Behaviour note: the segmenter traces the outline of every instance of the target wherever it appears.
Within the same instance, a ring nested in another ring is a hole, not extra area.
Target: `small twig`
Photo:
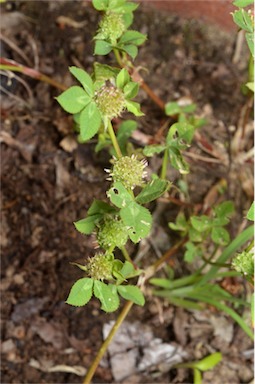
[[[27,65],[31,66],[32,64],[31,62],[21,49],[12,41],[7,37],[5,36],[0,32],[0,39],[12,49],[18,53],[23,59],[26,63]]]

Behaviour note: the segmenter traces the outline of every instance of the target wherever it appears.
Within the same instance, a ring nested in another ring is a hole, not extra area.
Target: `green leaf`
[[[96,215],[92,215],[80,220],[76,222],[74,222],[75,227],[80,233],[88,235],[92,233],[95,227],[97,221],[100,220],[101,216],[102,215],[97,214]]]
[[[100,200],[95,199],[90,207],[88,211],[88,215],[92,215],[99,214],[102,216],[107,213],[111,213],[115,212],[115,209],[107,203],[104,202]]]
[[[153,278],[149,280],[149,283],[162,288],[168,289],[172,288],[171,287],[172,282],[170,280],[161,278]]]
[[[108,0],[92,0],[92,3],[95,9],[99,11],[107,10],[108,2]]]
[[[233,2],[233,5],[237,6],[235,7],[239,7],[241,8],[245,7],[249,5],[252,5],[254,2],[254,0],[237,0]]]
[[[121,275],[126,279],[132,278],[138,276],[142,273],[142,270],[138,269],[135,268],[131,262],[125,261],[125,262],[121,270],[120,271]]]
[[[84,89],[78,86],[72,86],[61,94],[56,99],[63,109],[69,113],[74,114],[78,113],[79,112],[89,103],[90,103],[91,99],[84,90]]]
[[[226,245],[229,243],[230,239],[230,237],[228,231],[222,227],[215,227],[212,229],[211,236],[211,237],[214,242],[215,243],[221,245]]]
[[[125,98],[131,99],[135,97],[137,94],[139,90],[139,84],[135,82],[130,82],[126,84],[123,90],[124,92]]]
[[[154,179],[151,183],[146,185],[145,187],[136,198],[136,202],[137,202],[142,205],[157,199],[158,198],[167,191],[170,185],[169,181],[158,179]]]
[[[97,83],[98,82],[104,82],[107,80],[111,79],[115,79],[115,78],[119,72],[119,69],[115,68],[112,67],[108,65],[95,62],[94,65],[94,77]]]
[[[212,354],[197,362],[196,361],[195,367],[201,371],[203,371],[203,372],[211,369],[219,363],[222,359],[222,354],[218,352]]]
[[[165,112],[167,116],[171,116],[179,114],[181,112],[181,108],[177,102],[170,102],[165,105]]]
[[[149,233],[151,228],[152,221],[152,217],[148,209],[145,208],[133,201],[124,208],[120,209],[120,215],[125,225],[132,228],[129,231],[129,235],[132,241],[136,243],[142,238],[146,237]]]
[[[210,229],[211,229],[212,225],[212,221],[211,220],[208,216],[204,215],[200,216],[192,216],[191,219],[191,223],[194,228],[199,232],[204,232]]]
[[[249,82],[245,84],[247,88],[253,92],[254,94],[254,82]]]
[[[135,59],[138,53],[138,49],[137,46],[136,46],[132,44],[127,44],[129,45],[124,45],[124,46],[120,48],[127,53],[132,59]]]
[[[187,230],[189,226],[187,222],[186,218],[183,212],[179,212],[176,219],[176,223],[173,223],[171,222],[168,224],[171,229],[181,231],[185,231]]]
[[[234,205],[232,201],[225,201],[214,208],[214,211],[217,217],[219,218],[223,218],[228,217],[233,213],[234,213]]]
[[[125,104],[128,111],[134,114],[134,115],[139,117],[140,116],[144,116],[144,114],[140,109],[140,104],[136,102],[132,101],[130,101],[126,100]]]
[[[94,93],[94,89],[93,82],[89,74],[85,71],[81,69],[74,66],[70,67],[69,68],[69,69],[73,76],[80,82],[87,93],[88,95],[92,97]]]
[[[120,126],[117,133],[117,140],[122,153],[125,156],[127,154],[127,150],[126,148],[128,139],[137,128],[137,122],[136,122],[132,120],[125,120]]]
[[[192,103],[181,107],[182,111],[185,113],[192,113],[196,110],[197,106],[195,103]]]
[[[140,45],[144,43],[147,38],[146,35],[143,34],[137,31],[129,30],[122,35],[119,41],[119,44],[129,44]]]
[[[252,33],[253,33],[253,29],[252,22],[251,18],[245,10],[241,9],[237,11],[236,11],[232,14],[234,22],[241,28],[246,31]]]
[[[198,256],[198,252],[197,247],[190,241],[185,244],[186,250],[184,256],[184,260],[189,263],[193,262],[194,258]]]
[[[111,52],[112,48],[112,45],[109,43],[103,40],[96,40],[95,45],[94,54],[97,55],[106,55]]]
[[[140,287],[129,285],[122,285],[117,287],[118,292],[124,299],[129,300],[133,302],[138,305],[143,306],[145,302],[145,298],[144,298],[143,294],[139,288]]]
[[[121,182],[117,182],[115,183],[114,183],[111,189],[107,192],[107,196],[108,196],[111,202],[119,208],[126,207],[129,203],[133,201],[133,197],[131,195],[126,189]]]
[[[113,312],[117,310],[119,306],[119,299],[116,286],[111,284],[108,285],[100,281],[95,280],[94,285],[94,293],[95,297],[99,299],[101,303],[101,309],[105,311],[106,312]]]
[[[166,149],[166,147],[162,145],[148,145],[150,146],[145,146],[145,147],[143,151],[144,155],[148,157],[151,157],[155,155],[153,154],[158,154],[160,153]]]
[[[182,174],[188,174],[189,172],[189,166],[185,160],[184,159],[178,147],[179,146],[178,143],[172,143],[178,145],[169,145],[168,148],[168,153],[170,164]]]
[[[190,227],[188,232],[190,241],[195,242],[201,242],[203,239],[201,232],[198,231],[192,227]]]
[[[116,84],[118,88],[123,89],[126,84],[130,81],[130,76],[128,72],[124,67],[119,73],[117,76],[116,80]]]
[[[75,306],[82,306],[88,303],[92,296],[93,280],[89,278],[82,278],[75,282],[75,283],[72,287],[68,297],[66,301],[67,304]]]
[[[95,102],[93,101],[81,112],[80,119],[80,133],[82,140],[86,141],[92,138],[98,131],[102,122],[101,114],[100,113]]]
[[[246,33],[245,35],[248,46],[253,57],[254,59],[254,34],[252,33]],[[254,83],[252,87],[253,88],[252,90],[254,91]]]
[[[248,212],[246,216],[248,220],[253,221],[254,221],[254,201],[248,211]]]

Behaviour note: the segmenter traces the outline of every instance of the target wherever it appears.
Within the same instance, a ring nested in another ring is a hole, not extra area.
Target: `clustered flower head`
[[[116,117],[120,116],[120,115],[123,111],[125,108],[125,97],[123,92],[112,84],[108,85],[109,84],[105,84],[105,85],[95,92],[95,101],[97,105],[98,108],[103,116],[110,119],[110,120]]]
[[[93,258],[89,258],[88,263],[86,267],[87,274],[93,279],[96,280],[111,280],[112,278],[113,259],[112,255],[102,254],[104,253],[97,253]]]
[[[144,178],[147,176],[147,172],[143,170],[149,165],[145,159],[139,161],[135,155],[130,156],[132,157],[124,156],[118,159],[114,159],[114,163],[112,171],[106,169],[105,171],[109,173],[110,178],[109,176],[108,180],[112,180],[115,182],[120,182],[124,185],[126,189],[130,189],[132,190],[137,186],[142,186],[144,182]]]
[[[242,273],[249,280],[253,280],[254,278],[254,254],[253,250],[249,251],[250,252],[245,251],[237,255],[232,262],[232,265],[235,270]]]
[[[119,13],[110,12],[105,14],[99,24],[99,28],[98,33],[96,37],[102,39],[109,41],[111,44],[115,44],[118,38],[122,35],[126,28],[123,19],[122,15]]]
[[[120,219],[112,217],[108,217],[102,222],[104,223],[100,223],[97,233],[97,241],[99,246],[104,249],[107,250],[112,247],[113,248],[117,247],[119,248],[123,247],[126,243],[128,239],[128,229],[123,223]]]

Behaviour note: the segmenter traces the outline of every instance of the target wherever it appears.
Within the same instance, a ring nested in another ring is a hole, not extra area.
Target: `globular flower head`
[[[99,24],[99,28],[98,33],[96,37],[105,40],[109,41],[111,44],[115,44],[118,38],[122,35],[126,28],[123,19],[122,15],[120,13],[108,12],[106,12]]]
[[[106,118],[112,119],[119,116],[123,111],[125,107],[125,97],[122,91],[113,85],[112,84],[108,85],[107,83],[97,91],[95,93],[95,101],[99,110],[100,110],[101,114]]]
[[[240,272],[246,277],[248,281],[253,281],[254,279],[254,254],[253,250],[249,252],[245,251],[239,254],[233,259],[232,264],[233,268],[239,272]]]
[[[147,176],[147,172],[143,170],[148,166],[146,159],[139,161],[135,155],[130,156],[132,157],[124,156],[118,159],[114,160],[114,163],[112,171],[105,170],[109,173],[110,178],[109,179],[115,182],[120,182],[124,185],[126,189],[130,189],[132,190],[137,186],[142,186],[144,182],[144,178]]]
[[[119,248],[123,247],[126,243],[128,239],[128,229],[123,223],[120,219],[112,217],[107,217],[103,222],[99,224],[99,227],[97,233],[97,241],[100,247],[106,250],[117,247]]]
[[[111,280],[112,278],[113,259],[112,255],[102,254],[104,253],[97,253],[93,258],[89,258],[88,265],[87,263],[86,270],[87,274],[93,279],[98,280]]]

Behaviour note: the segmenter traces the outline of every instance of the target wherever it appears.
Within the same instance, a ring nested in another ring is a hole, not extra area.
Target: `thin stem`
[[[126,260],[133,264],[133,262],[128,253],[124,245],[122,248],[121,246],[121,251]]]
[[[68,87],[61,83],[43,74],[32,68],[27,67],[14,62],[13,64],[12,61],[5,59],[1,58],[0,63],[0,69],[3,70],[15,72],[19,72],[37,80],[42,81],[51,85],[63,91],[67,89]],[[7,64],[2,64],[2,63],[6,63]]]
[[[168,151],[169,150],[165,149],[164,154],[162,165],[160,178],[162,179],[166,179],[167,168],[168,162]]]
[[[112,124],[110,120],[108,120],[108,132],[110,136],[112,143],[116,153],[117,157],[120,158],[122,157],[122,155],[118,142],[116,138],[115,133],[113,129]]]
[[[219,248],[219,245],[216,245],[214,250],[209,258],[205,260],[206,259],[202,257],[203,260],[205,261],[203,265],[199,268],[199,272],[201,273],[204,268],[209,264],[211,264],[211,260],[213,259]]]
[[[169,258],[175,254],[177,250],[187,242],[187,238],[186,237],[180,241],[174,246],[167,251],[160,259],[155,262],[152,266],[155,272],[158,270],[160,266],[166,262]],[[149,268],[151,268],[150,266]]]
[[[89,369],[85,378],[83,382],[83,384],[88,384],[90,383],[99,364],[108,347],[117,331],[118,330],[125,319],[131,308],[132,308],[133,302],[129,301],[128,301],[123,308],[115,323],[112,328],[109,334],[101,346],[101,347],[95,359]]]
[[[123,68],[124,66],[122,62],[122,60],[118,49],[114,48],[113,51],[116,59],[120,67]]]

